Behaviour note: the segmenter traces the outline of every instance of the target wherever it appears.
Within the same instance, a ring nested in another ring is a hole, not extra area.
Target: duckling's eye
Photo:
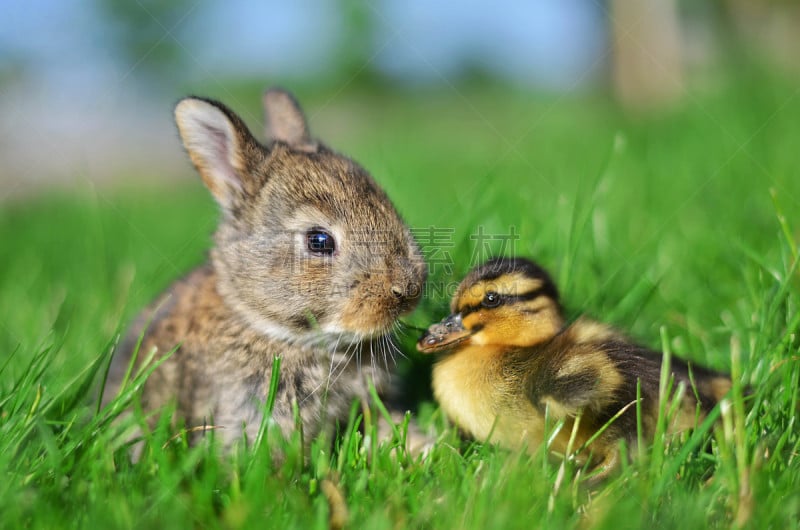
[[[485,294],[482,304],[485,307],[489,308],[493,308],[499,306],[501,302],[501,298],[499,294],[493,291],[490,291]]]
[[[322,229],[316,228],[312,228],[306,232],[307,246],[308,250],[313,253],[323,255],[331,255],[335,250],[335,241],[332,235]]]

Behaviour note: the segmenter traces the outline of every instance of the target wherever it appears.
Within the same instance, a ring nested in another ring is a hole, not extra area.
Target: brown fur
[[[619,464],[618,442],[623,439],[631,446],[637,442],[636,400],[638,383],[640,389],[643,436],[652,439],[657,421],[662,356],[636,344],[606,325],[584,318],[564,327],[556,290],[547,273],[530,261],[517,259],[491,262],[472,271],[458,289],[451,306],[457,313],[432,326],[418,344],[420,351],[437,351],[452,343],[452,349],[440,357],[433,369],[434,394],[446,414],[462,429],[477,439],[494,441],[506,447],[538,449],[544,441],[546,412],[553,422],[565,420],[550,449],[564,454],[577,417],[581,421],[571,450],[580,449],[603,425],[609,425],[578,459],[586,460],[589,453],[604,477]],[[672,359],[671,371],[676,387],[683,385],[682,403],[668,427],[671,432],[693,427],[730,390],[730,380],[727,376]],[[486,296],[494,292],[503,298],[499,304]],[[528,282],[520,281],[520,274],[532,276]],[[450,334],[459,338],[456,342],[449,339]]]
[[[294,427],[293,405],[298,406],[306,441],[345,421],[353,399],[366,399],[369,380],[384,394],[389,384],[387,356],[391,355],[388,336],[398,316],[416,306],[426,274],[421,252],[388,197],[362,167],[311,139],[302,113],[289,93],[272,89],[263,98],[273,141],[260,145],[236,114],[217,102],[192,97],[181,101],[176,108],[176,121],[190,158],[223,211],[210,261],[177,282],[139,318],[112,364],[105,402],[117,393],[137,339],[148,319],[139,359],[154,349],[159,357],[179,345],[178,349],[147,381],[142,398],[145,410],[153,410],[175,401],[178,415],[191,425],[216,424],[228,445],[241,436],[243,430],[251,437],[257,432],[269,388],[274,356],[281,356],[280,380],[272,417],[286,434]],[[335,238],[335,250],[330,256],[310,251],[306,235],[311,229],[323,229]]]

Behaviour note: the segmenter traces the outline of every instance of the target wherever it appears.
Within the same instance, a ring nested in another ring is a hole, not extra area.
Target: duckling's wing
[[[658,399],[659,385],[662,370],[663,354],[629,343],[613,343],[606,346],[608,355],[628,382],[626,386],[635,390],[637,383],[640,387],[640,394],[646,399],[653,401]],[[686,386],[687,398],[693,398],[699,402],[703,410],[707,412],[730,390],[731,384],[730,379],[727,375],[672,357],[670,361],[670,372],[673,379],[673,385],[683,384]]]
[[[602,425],[630,405],[630,413],[625,413],[622,422],[635,417],[635,410],[632,406],[637,400],[637,386],[640,397],[647,402],[657,399],[661,359],[651,351],[628,341],[612,339],[598,342],[570,343],[566,346],[552,350],[541,363],[538,370],[532,370],[528,383],[528,396],[532,403],[541,409],[548,406],[551,414],[562,416],[574,416],[582,412],[591,414],[594,422]]]
[[[582,343],[552,349],[544,355],[540,355],[536,367],[528,371],[527,392],[529,400],[542,411],[546,406],[557,417],[574,416],[583,411],[600,412],[620,402],[619,390],[625,383],[625,375],[617,368],[616,364],[601,344]]]

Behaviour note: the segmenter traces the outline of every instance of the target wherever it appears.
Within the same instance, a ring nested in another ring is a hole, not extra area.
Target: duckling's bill
[[[417,350],[423,353],[431,353],[451,348],[469,338],[472,333],[463,326],[461,313],[455,313],[450,315],[439,322],[431,325],[422,336],[417,343]]]

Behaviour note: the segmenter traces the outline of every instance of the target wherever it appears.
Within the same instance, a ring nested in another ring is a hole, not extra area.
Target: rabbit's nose
[[[413,299],[419,296],[419,287],[415,282],[409,281],[402,281],[400,282],[395,282],[391,287],[391,292],[399,299],[409,298]]]
[[[402,311],[405,311],[413,308],[420,296],[420,289],[418,283],[411,281],[397,281],[391,286],[390,290],[395,297]]]

